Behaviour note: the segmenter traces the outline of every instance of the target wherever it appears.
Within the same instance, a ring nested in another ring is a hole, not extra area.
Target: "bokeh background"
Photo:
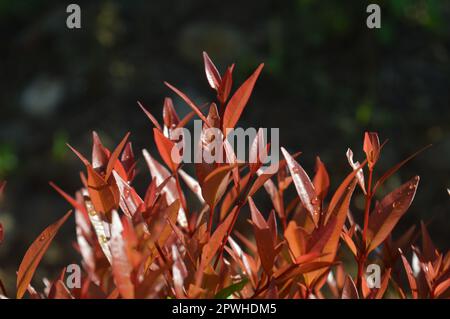
[[[142,148],[154,150],[150,123],[137,106],[136,101],[140,100],[160,119],[163,97],[173,95],[161,82],[170,81],[200,103],[212,100],[214,96],[205,79],[201,53],[206,50],[222,71],[232,62],[236,62],[235,83],[241,83],[261,61],[267,64],[240,122],[243,127],[280,127],[281,143],[290,150],[303,152],[299,160],[309,172],[313,173],[315,156],[319,155],[328,167],[334,189],[349,169],[345,155],[346,148],[351,146],[357,159],[363,159],[362,146],[364,130],[378,131],[382,140],[389,138],[377,171],[382,172],[423,146],[432,143],[433,147],[405,166],[385,187],[386,192],[416,174],[421,175],[421,184],[413,206],[401,222],[400,231],[422,220],[428,222],[430,231],[439,249],[450,249],[449,197],[446,189],[450,186],[450,2],[441,0],[407,0],[371,1],[382,5],[382,29],[370,30],[365,26],[367,1],[313,0],[273,1],[264,0],[252,1],[143,1],[73,1],[82,7],[82,30],[66,29],[66,1],[30,1],[0,0],[0,178],[9,182],[0,207],[0,220],[6,227],[6,240],[0,247],[0,276],[12,291],[15,283],[15,272],[27,247],[42,230],[69,209],[69,205],[47,185],[51,179],[71,194],[80,186],[79,175],[82,165],[66,146],[67,141],[85,154],[90,154],[91,130],[97,130],[107,146],[113,147],[129,129],[138,157]],[[37,278],[57,276],[54,270],[79,260],[71,247],[74,239],[73,220],[64,226],[39,267]],[[151,179],[141,157],[138,190]],[[175,104],[181,115],[190,110],[176,97]]]

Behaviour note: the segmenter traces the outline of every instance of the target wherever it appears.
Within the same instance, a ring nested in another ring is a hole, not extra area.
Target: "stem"
[[[362,290],[363,270],[367,257],[367,241],[366,239],[369,220],[369,214],[371,203],[372,195],[372,188],[373,168],[369,168],[369,176],[367,190],[365,205],[364,216],[364,221],[362,237],[362,249],[359,253],[357,258],[358,266],[357,283],[357,287],[362,296]]]
[[[287,219],[285,207],[284,202],[284,194],[283,190],[279,190],[278,194],[279,194],[281,214],[282,215],[281,220],[282,221],[283,233],[286,231],[287,225]]]
[[[219,261],[222,257],[224,249],[232,230],[233,229],[240,211],[245,204],[247,200],[247,199],[246,195],[247,195],[249,190],[250,190],[250,180],[248,181],[246,185],[243,194],[245,194],[245,195],[240,198],[237,205],[237,210],[235,216],[234,216],[231,224],[229,229],[226,234],[224,240],[221,245],[217,259],[216,259],[213,267],[215,270],[217,266]]]
[[[369,220],[369,212],[371,204],[372,194],[371,190],[372,186],[373,169],[371,168],[370,167],[369,172],[368,188],[367,191],[365,205],[364,218],[364,222],[362,238],[364,248],[366,248],[366,239],[367,231]]]
[[[207,230],[209,235],[207,236],[211,237],[212,228],[214,212],[215,211],[215,207],[213,206],[211,207],[210,208],[210,212],[208,225]]]

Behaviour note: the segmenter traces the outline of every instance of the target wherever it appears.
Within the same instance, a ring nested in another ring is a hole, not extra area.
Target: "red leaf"
[[[166,82],[163,83],[167,86],[183,99],[188,105],[188,106],[192,108],[200,118],[201,120],[205,122],[207,126],[209,126],[206,118],[200,110],[198,106],[188,97],[182,92],[170,84]]]
[[[93,138],[92,159],[92,165],[94,169],[98,169],[102,172],[108,163],[108,159],[110,155],[108,150],[104,147],[98,135],[94,130],[93,133]]]
[[[208,242],[203,248],[202,252],[201,265],[203,265],[199,268],[203,268],[210,264],[210,263],[221,246],[227,244],[223,242],[231,225],[234,218],[237,213],[237,207],[234,207],[232,211],[225,219],[216,229],[210,238]]]
[[[122,236],[123,226],[117,211],[113,211],[112,215],[111,236],[110,244],[112,259],[112,271],[115,283],[122,297],[126,299],[134,299],[134,286],[131,279],[132,266],[127,255],[126,246],[127,244]]]
[[[202,194],[204,199],[211,209],[214,208],[224,193],[228,185],[230,172],[234,167],[233,165],[226,165],[218,168],[211,172],[205,179],[202,184]]]
[[[162,130],[161,126],[160,125],[154,116],[138,101],[137,103],[153,124],[154,126],[160,130]]]
[[[101,175],[94,170],[90,164],[87,166],[88,176],[87,181],[89,194],[96,211],[102,213],[106,213],[112,210],[117,208],[119,203],[119,198],[117,188],[115,185],[112,187],[107,183]]]
[[[105,176],[105,180],[108,180],[113,170],[120,155],[125,145],[130,134],[129,132],[128,132],[113,152],[109,158]]]
[[[369,168],[372,169],[378,160],[380,152],[380,144],[378,136],[379,135],[375,132],[367,132],[366,131],[364,140],[363,149],[366,154],[367,159]]]
[[[368,252],[372,251],[382,243],[391,232],[399,220],[407,210],[411,204],[416,192],[419,180],[418,175],[406,183],[384,197],[382,201],[376,206],[369,219],[369,224],[367,236],[368,242]]]
[[[74,299],[74,297],[61,279],[57,279],[52,285],[48,298],[51,299]]]
[[[182,178],[188,187],[197,197],[202,204],[206,202],[205,201],[202,195],[201,188],[201,187],[197,180],[196,180],[184,171],[180,169],[179,172],[180,177]]]
[[[407,275],[407,277],[411,291],[413,299],[417,299],[418,297],[418,289],[416,280],[414,276],[414,274],[410,265],[406,258],[403,254],[401,250],[399,249],[404,267]]]
[[[327,193],[329,188],[330,182],[329,176],[325,166],[318,156],[317,158],[316,156],[316,174],[313,180],[313,184],[316,192],[319,199],[323,201]]]
[[[350,276],[348,274],[345,280],[343,289],[341,299],[359,299],[358,291],[357,290],[354,282]]]
[[[438,253],[430,236],[425,225],[422,220],[421,222],[422,245],[422,255],[421,257],[425,260],[423,261],[430,262],[428,261],[434,262],[438,256]]]
[[[311,181],[309,177],[303,169],[292,157],[282,146],[281,150],[285,158],[295,185],[298,194],[303,205],[309,212],[316,226],[320,215],[320,203],[315,191],[314,186]]]
[[[179,121],[180,121],[178,116],[176,112],[171,98],[167,97],[164,99],[163,112],[163,117],[164,125],[170,130],[178,125]]]
[[[373,188],[372,193],[375,194],[376,190],[391,176],[405,164],[422,152],[428,148],[432,146],[431,145],[427,145],[399,163],[395,165],[383,174],[375,184]]]
[[[135,159],[131,142],[128,142],[125,147],[121,156],[120,160],[123,165],[124,170],[125,169],[127,176],[127,181],[131,181],[134,179],[136,171],[136,163]]]
[[[132,218],[137,211],[140,206],[144,203],[143,201],[132,187],[126,182],[113,170],[113,175],[117,184],[119,191],[120,195],[120,199],[119,204],[122,210],[127,216],[127,217]]]
[[[143,150],[143,154],[149,168],[152,177],[156,178],[157,186],[162,185],[165,181],[166,183],[161,192],[166,194],[168,204],[171,204],[184,195],[179,193],[177,189],[175,180],[172,178],[168,179],[171,175],[167,169],[157,161],[149,154],[147,150]],[[178,223],[183,227],[187,227],[187,223],[186,214],[183,208],[181,206],[178,216]]]
[[[72,212],[70,211],[63,216],[63,217],[53,224],[47,227],[36,239],[31,245],[28,249],[20,264],[19,269],[17,275],[17,299],[21,299],[26,291],[29,284],[40,261],[50,245],[52,241],[59,229],[64,223],[68,218]]]
[[[266,160],[268,153],[269,144],[268,146],[264,140],[264,132],[262,128],[260,128],[257,133],[253,142],[252,143],[249,154],[249,160],[250,172],[254,175]]]
[[[76,209],[80,211],[85,212],[86,210],[84,206],[76,201],[76,200],[65,192],[55,184],[53,182],[49,182],[50,186],[55,189],[58,193]]]
[[[162,132],[156,128],[153,129],[154,135],[154,139],[160,155],[166,164],[172,171],[172,172],[176,172],[178,167],[181,162],[181,157],[180,150],[176,146],[174,142],[170,140],[165,136],[164,136]]]
[[[231,91],[232,85],[232,74],[234,67],[234,63],[232,66],[228,67],[226,71],[222,80],[221,86],[220,86],[218,94],[218,99],[223,106],[226,102],[228,98]]]
[[[210,86],[217,91],[218,91],[221,85],[222,80],[220,75],[216,67],[209,57],[207,53],[203,52],[204,63],[206,76]]]
[[[234,128],[238,121],[250,97],[255,84],[258,77],[264,65],[265,64],[260,64],[253,74],[241,85],[231,98],[226,107],[223,118],[223,130],[224,134],[227,134],[227,128]]]
[[[347,158],[350,165],[354,170],[357,170],[360,165],[359,161],[355,162],[353,160],[353,153],[351,149],[349,147],[346,153]],[[364,178],[364,174],[363,170],[358,170],[356,177],[357,177],[358,181],[359,184],[364,194],[366,194]]]
[[[276,254],[275,252],[272,231],[267,223],[255,205],[251,197],[248,197],[251,212],[251,216],[253,223],[256,242],[258,251],[262,266],[265,271],[269,276],[272,274],[272,270]]]

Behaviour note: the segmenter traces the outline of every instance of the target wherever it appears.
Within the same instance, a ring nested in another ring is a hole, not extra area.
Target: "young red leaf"
[[[354,282],[350,276],[348,274],[347,276],[344,283],[344,287],[343,287],[341,299],[359,299],[358,291],[357,290]]]
[[[108,235],[101,215],[96,211],[93,203],[91,199],[89,198],[88,193],[83,191],[83,195],[85,204],[89,219],[93,227],[99,244],[105,256],[110,263],[111,261],[111,256],[110,249],[108,243]]]
[[[316,192],[319,199],[323,201],[327,193],[329,188],[330,182],[329,176],[325,166],[318,156],[316,158],[316,174],[313,180],[313,184]]]
[[[230,172],[234,166],[230,165],[226,165],[218,168],[211,172],[205,179],[202,184],[202,195],[206,202],[210,207],[210,208],[214,208],[224,193],[229,182],[229,178]]]
[[[85,207],[80,203],[77,201],[72,197],[65,192],[55,184],[53,182],[49,182],[50,186],[56,190],[64,199],[76,209],[80,211],[85,211]]]
[[[371,290],[374,291],[374,297],[377,299],[382,299],[387,289],[390,279],[391,272],[391,268],[388,268],[385,272],[380,286],[378,289],[375,289]]]
[[[170,84],[166,82],[163,83],[167,86],[184,100],[188,105],[188,106],[192,108],[203,122],[208,126],[207,120],[199,108],[189,97],[179,90]]]
[[[357,170],[360,165],[360,164],[358,161],[354,162],[353,159],[353,153],[351,149],[349,148],[348,147],[346,154],[348,161],[353,170]],[[357,177],[359,185],[361,188],[364,194],[366,194],[364,177],[364,173],[363,170],[358,170],[356,177]]]
[[[176,112],[171,98],[167,97],[164,99],[163,112],[163,119],[165,127],[166,127],[170,130],[175,127],[177,127],[178,124],[180,120]]]
[[[151,174],[156,180],[158,186],[166,181],[166,184],[162,190],[162,191],[167,197],[168,204],[171,204],[178,199],[178,200],[182,201],[181,197],[184,197],[184,195],[179,193],[177,189],[175,180],[172,178],[168,179],[171,175],[168,170],[151,156],[148,151],[144,149],[143,154],[149,168]],[[178,223],[183,227],[187,227],[188,223],[187,222],[186,214],[182,206],[180,206],[180,210],[178,214]]]
[[[138,101],[138,104],[142,110],[150,120],[152,122],[154,126],[160,130],[162,130],[161,126],[160,125],[154,116]]]
[[[218,99],[222,106],[223,105],[225,104],[228,98],[231,91],[232,85],[232,74],[234,67],[234,63],[232,66],[228,67],[223,77],[221,85],[218,92]]]
[[[202,205],[205,201],[202,194],[201,187],[197,180],[196,180],[184,171],[181,169],[178,171],[180,176],[192,192],[196,195]]]
[[[417,282],[411,267],[405,256],[403,254],[401,250],[399,249],[405,271],[406,271],[407,277],[411,291],[413,299],[417,299],[418,297],[418,289]]]
[[[110,243],[112,259],[112,271],[115,283],[122,297],[126,299],[134,299],[134,287],[131,278],[132,267],[129,260],[126,249],[127,244],[122,236],[123,226],[117,211],[113,211],[112,214],[111,237]]]
[[[379,135],[375,132],[366,132],[365,135],[363,147],[364,152],[366,153],[366,157],[368,161],[368,165],[371,170],[374,166],[378,160],[380,152],[380,144],[378,136]]]
[[[204,64],[206,76],[209,84],[214,90],[218,91],[221,85],[222,80],[220,75],[216,67],[209,57],[207,53],[203,51]]]
[[[109,158],[108,164],[106,170],[105,176],[105,180],[108,180],[113,170],[120,155],[125,145],[130,134],[129,132],[128,132],[113,152]]]
[[[375,194],[376,190],[391,176],[401,168],[401,167],[414,158],[419,154],[430,147],[431,147],[431,145],[427,145],[416,152],[402,161],[398,163],[391,168],[382,175],[375,184],[373,188],[372,193]]]
[[[93,138],[92,159],[92,165],[94,169],[98,169],[102,171],[104,170],[108,163],[108,159],[110,155],[108,150],[104,147],[98,135],[94,130],[93,133]]]
[[[122,153],[120,161],[122,164],[127,176],[127,181],[131,181],[134,179],[136,172],[136,162],[133,151],[132,144],[131,142],[128,142],[125,147]]]
[[[429,261],[434,262],[438,256],[438,253],[431,238],[423,221],[421,221],[422,246],[422,257],[424,261],[429,262]]]
[[[127,217],[132,218],[137,211],[140,206],[144,203],[143,201],[132,187],[125,181],[120,177],[120,175],[113,171],[113,177],[114,177],[119,190],[120,195],[120,199],[119,204],[122,210],[127,216]]]
[[[72,212],[71,210],[60,219],[56,222],[46,228],[36,239],[31,245],[28,249],[23,258],[18,270],[17,277],[17,292],[16,297],[21,300],[34,274],[37,267],[59,229],[69,217]]]
[[[372,251],[382,243],[391,232],[399,220],[407,210],[411,204],[416,192],[419,181],[419,176],[416,176],[392,192],[385,196],[381,202],[376,206],[369,219],[369,224],[367,236],[368,244],[368,252]]]
[[[257,171],[266,160],[268,151],[268,147],[264,140],[264,132],[262,128],[260,128],[257,133],[253,142],[252,143],[249,154],[249,160],[250,172],[254,175]]]
[[[228,103],[225,110],[223,118],[223,127],[222,131],[226,134],[228,133],[227,130],[229,128],[234,128],[238,121],[250,97],[257,79],[264,65],[265,64],[260,64],[253,74],[241,85],[231,98]]]
[[[297,192],[304,207],[307,209],[311,216],[316,226],[320,216],[320,202],[317,196],[313,185],[308,175],[303,169],[292,157],[283,147],[281,149],[283,154],[286,159],[287,164],[294,182]]]
[[[158,149],[160,155],[166,164],[172,171],[172,172],[176,172],[181,161],[181,157],[180,150],[176,146],[174,142],[169,139],[165,136],[164,136],[162,132],[156,128],[153,129],[155,143]]]
[[[260,257],[263,268],[268,275],[271,276],[276,253],[275,252],[273,239],[272,232],[268,225],[254,203],[251,197],[248,197],[253,225],[258,252]]]
[[[221,246],[227,244],[223,242],[235,216],[238,212],[235,206],[232,211],[219,226],[218,226],[206,245],[203,247],[201,261],[201,268],[203,268],[210,264],[215,255]]]
[[[102,213],[106,213],[112,210],[117,208],[119,203],[119,196],[118,191],[116,186],[110,186],[99,173],[94,170],[90,164],[87,167],[88,176],[87,181],[89,194],[96,211]]]

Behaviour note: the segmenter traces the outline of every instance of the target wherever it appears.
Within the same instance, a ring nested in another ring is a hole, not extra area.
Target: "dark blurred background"
[[[41,231],[69,209],[69,205],[47,185],[50,179],[72,194],[80,187],[79,175],[82,165],[64,144],[68,142],[86,155],[90,155],[91,131],[96,129],[107,146],[114,147],[129,129],[140,163],[140,175],[136,182],[140,189],[150,178],[141,156],[141,148],[154,150],[151,125],[136,104],[139,99],[160,119],[163,97],[174,95],[161,83],[166,80],[176,85],[199,103],[212,100],[214,96],[205,79],[201,53],[206,50],[222,72],[229,63],[236,62],[235,83],[241,83],[261,61],[267,64],[240,122],[243,127],[280,127],[281,144],[291,151],[303,151],[299,161],[312,175],[315,156],[319,155],[328,167],[334,189],[350,170],[345,155],[347,147],[351,147],[360,161],[363,157],[362,146],[364,130],[378,131],[382,140],[389,138],[377,168],[380,173],[430,142],[432,147],[404,167],[386,186],[384,193],[417,174],[421,176],[421,184],[413,205],[401,222],[400,231],[423,219],[428,223],[433,238],[440,249],[450,249],[449,197],[446,190],[450,185],[450,98],[450,0],[408,0],[370,1],[380,4],[382,9],[381,29],[371,30],[366,27],[366,1],[314,0],[279,1],[170,1],[70,1],[81,5],[82,29],[66,29],[66,1],[0,1],[0,178],[8,181],[0,212],[0,220],[6,227],[6,241],[0,248],[0,277],[12,288],[15,282],[15,272],[26,249]],[[39,268],[38,276],[56,276],[53,270],[79,260],[71,248],[74,237],[73,221],[69,221],[55,240]],[[176,97],[175,104],[181,115],[190,110]],[[358,195],[355,202],[362,204],[362,198]]]

